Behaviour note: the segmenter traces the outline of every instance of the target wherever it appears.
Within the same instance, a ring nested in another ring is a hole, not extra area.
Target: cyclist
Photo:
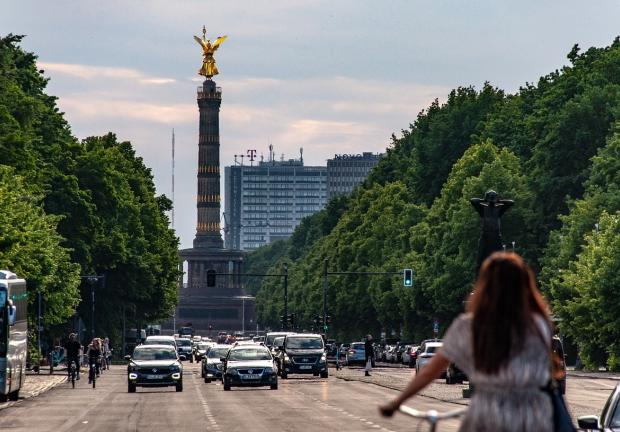
[[[94,338],[88,348],[87,354],[88,358],[89,370],[89,383],[91,383],[93,378],[92,373],[94,373],[99,377],[100,359],[102,353],[101,346],[101,342],[99,338]]]
[[[74,362],[77,374],[75,379],[80,380],[80,356],[81,344],[77,340],[77,336],[74,332],[69,335],[69,339],[65,345],[65,357],[67,360],[67,364],[68,374],[71,375],[71,364]]]
[[[468,313],[457,317],[445,334],[442,348],[396,398],[379,408],[383,415],[390,416],[407,400],[445,372],[450,362],[455,363],[470,379],[475,386],[475,393],[459,431],[548,432],[556,430],[553,426],[554,412],[551,399],[544,390],[550,381],[554,362],[551,356],[552,327],[548,307],[536,286],[534,273],[520,256],[511,252],[496,252],[484,261],[468,305]]]

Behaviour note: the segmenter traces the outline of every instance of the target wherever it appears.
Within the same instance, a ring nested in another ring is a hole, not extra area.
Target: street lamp
[[[101,280],[102,282],[102,288],[105,288],[105,275],[85,275],[79,277],[85,280],[90,283],[91,289],[91,302],[92,306],[91,317],[92,337],[95,338],[95,283]]]
[[[245,334],[245,300],[255,300],[255,296],[244,295],[246,296],[236,296],[232,298],[237,299],[242,301],[242,333]]]

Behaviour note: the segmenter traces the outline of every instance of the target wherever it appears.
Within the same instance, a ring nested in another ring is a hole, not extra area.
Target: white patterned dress
[[[538,333],[533,331],[527,335],[523,348],[518,352],[511,353],[509,362],[493,376],[474,369],[472,329],[472,314],[462,314],[454,320],[443,340],[442,354],[466,373],[475,389],[466,415],[459,430],[477,432],[549,432],[553,430],[552,407],[549,395],[540,390],[548,383],[550,376],[549,348]],[[537,325],[547,341],[551,339],[550,330],[540,315],[536,317]]]

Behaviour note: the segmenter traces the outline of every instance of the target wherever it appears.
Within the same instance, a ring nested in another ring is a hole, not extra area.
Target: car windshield
[[[180,346],[191,346],[191,341],[188,339],[178,339],[177,341],[177,345]]]
[[[265,345],[270,346],[274,345],[274,340],[279,337],[281,337],[280,335],[270,334],[271,335],[267,335],[265,339]]]
[[[435,353],[436,351],[439,347],[435,346],[427,346],[426,349],[426,353]]]
[[[290,349],[323,349],[323,340],[319,337],[292,337],[286,339],[286,347]]]
[[[139,347],[134,350],[133,359],[136,360],[176,360],[176,353],[174,349],[158,347]]]
[[[247,348],[243,348],[235,349],[230,351],[228,359],[230,361],[235,361],[258,360],[269,360],[272,358],[270,353],[264,348]]]
[[[279,336],[281,337],[276,337],[273,341],[273,346],[275,346],[277,347],[282,345],[284,340],[284,336]]]
[[[146,345],[166,345],[175,346],[174,342],[171,340],[165,340],[167,339],[162,340],[158,340],[154,339],[148,340],[148,339],[143,343]]]
[[[216,358],[218,359],[222,357],[225,357],[230,349],[231,348],[211,348],[208,353],[208,358]]]

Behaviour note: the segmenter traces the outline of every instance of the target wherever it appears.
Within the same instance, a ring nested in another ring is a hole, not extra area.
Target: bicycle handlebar
[[[461,408],[441,413],[435,410],[424,411],[420,411],[413,408],[401,405],[399,408],[399,411],[404,414],[408,415],[412,417],[426,420],[433,424],[437,423],[440,420],[448,419],[457,417],[463,415],[467,410],[467,408]]]

